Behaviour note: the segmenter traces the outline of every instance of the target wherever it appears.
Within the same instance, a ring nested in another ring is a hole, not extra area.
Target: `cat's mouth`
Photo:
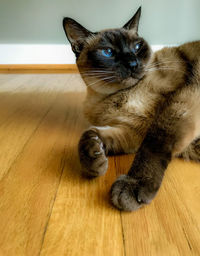
[[[130,77],[136,79],[138,79],[138,74],[134,73],[131,73]]]
[[[128,85],[128,87],[133,86],[139,82],[137,81],[139,81],[144,77],[144,73],[140,71],[141,72],[133,72],[130,74],[131,75],[121,81],[121,83],[127,87]]]

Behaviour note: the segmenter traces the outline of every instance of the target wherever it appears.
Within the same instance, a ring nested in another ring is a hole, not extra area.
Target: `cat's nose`
[[[130,67],[136,69],[138,66],[138,61],[136,60],[131,61],[129,63]]]

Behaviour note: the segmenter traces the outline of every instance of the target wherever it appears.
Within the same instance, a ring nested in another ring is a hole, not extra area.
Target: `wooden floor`
[[[124,213],[113,208],[110,203],[108,194],[111,185],[118,175],[127,171],[134,156],[126,156],[110,157],[109,162],[109,170],[105,176],[94,180],[87,180],[80,177],[80,167],[77,155],[77,144],[81,133],[87,126],[81,111],[84,94],[84,86],[78,74],[19,74],[0,74],[0,256],[63,256],[177,256],[200,255],[200,165],[193,163],[187,163],[180,160],[174,160],[169,166],[161,189],[153,203],[133,213]]]

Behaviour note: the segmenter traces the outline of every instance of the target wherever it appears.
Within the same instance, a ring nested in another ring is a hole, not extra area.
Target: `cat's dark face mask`
[[[108,93],[113,93],[119,90],[133,86],[145,75],[145,68],[150,59],[151,53],[151,49],[145,40],[138,36],[138,26],[141,13],[141,9],[140,7],[133,17],[120,29],[111,29],[93,33],[89,31],[75,21],[69,18],[64,18],[63,25],[67,37],[71,44],[73,50],[76,56],[76,61],[80,72],[87,86],[96,91],[107,94]]]

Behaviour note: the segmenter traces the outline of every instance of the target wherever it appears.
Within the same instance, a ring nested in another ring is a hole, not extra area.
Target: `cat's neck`
[[[104,93],[98,92],[91,88],[92,87],[87,87],[87,94],[86,101],[89,100],[93,102],[93,103],[103,101],[105,99],[117,94],[119,94],[125,91],[129,91],[133,88],[137,86],[137,84],[142,83],[142,80],[146,78],[144,77],[135,84],[129,87],[122,89],[116,91],[111,93]],[[115,85],[116,87],[116,84]]]
[[[101,93],[96,91],[90,87],[87,86],[87,92],[86,101],[88,100],[92,101],[91,100],[94,102],[98,102],[103,100],[109,95]]]

